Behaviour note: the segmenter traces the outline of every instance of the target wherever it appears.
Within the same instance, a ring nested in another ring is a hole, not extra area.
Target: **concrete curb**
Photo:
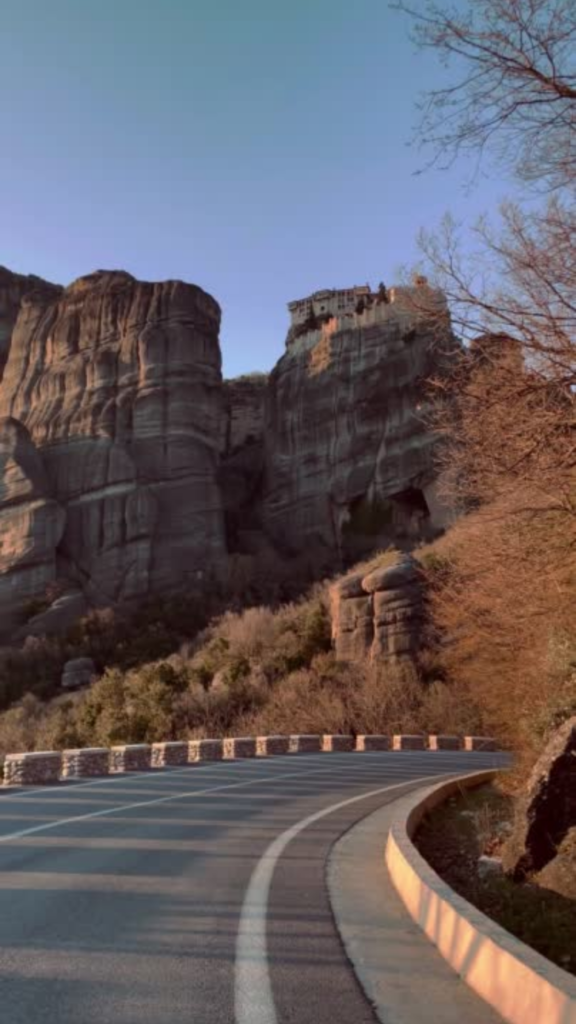
[[[352,826],[332,847],[327,866],[326,878],[332,911],[345,951],[363,990],[380,1024],[502,1024],[502,1018],[481,999],[459,978],[409,915],[393,884],[383,858],[386,836],[400,808],[415,792],[410,792],[387,803]]]
[[[395,818],[389,831],[385,854],[386,864],[395,887],[411,916],[463,980],[510,1024],[576,1024],[576,979],[516,938],[453,891],[434,871],[416,850],[412,838],[425,813],[462,788],[474,787],[495,777],[496,771],[483,771],[448,781],[430,788],[403,802],[402,809]]]

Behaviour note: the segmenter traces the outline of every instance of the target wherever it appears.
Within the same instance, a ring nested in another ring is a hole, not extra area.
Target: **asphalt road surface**
[[[353,823],[389,801],[439,776],[498,765],[498,754],[404,753],[302,755],[217,763],[36,789],[0,791],[0,1024],[296,1024],[368,1024],[376,1019],[347,961],[335,927],[325,887],[325,865],[331,846]]]

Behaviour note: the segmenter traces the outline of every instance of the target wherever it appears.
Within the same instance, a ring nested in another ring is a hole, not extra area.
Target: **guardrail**
[[[391,750],[444,750],[493,751],[498,749],[496,741],[486,737],[472,737],[409,735],[398,734],[391,737],[380,735],[295,734],[288,736],[228,737],[221,739],[199,739],[148,744],[131,744],[117,745],[110,748],[84,748],[55,751],[13,753],[6,755],[4,766],[4,786],[55,784],[62,780],[100,776],[135,771],[157,770],[168,767],[220,760],[304,753],[359,752]]]
[[[412,840],[424,815],[456,792],[489,781],[497,773],[490,771],[476,773],[442,783],[401,801],[399,811],[388,834],[385,859],[393,883],[409,913],[451,966],[475,992],[496,1010],[508,1024],[576,1024],[576,979],[515,937],[452,890],[420,855]],[[466,749],[474,750],[476,746],[464,744]]]

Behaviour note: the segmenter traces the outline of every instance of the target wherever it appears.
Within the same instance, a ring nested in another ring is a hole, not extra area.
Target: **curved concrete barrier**
[[[151,744],[128,744],[116,745],[111,748],[82,748],[73,750],[7,754],[5,758],[3,785],[9,786],[54,784],[62,779],[87,778],[92,776],[179,766],[204,761],[299,753],[366,751],[388,751],[391,746],[390,738],[384,735],[342,735],[295,734],[288,736],[269,736],[158,742]],[[426,751],[426,736],[420,735],[394,735],[392,745],[394,750]],[[496,740],[479,737],[464,737],[465,750],[497,750]],[[461,745],[458,737],[430,736],[430,749],[458,749]]]
[[[476,786],[495,777],[496,771],[484,771],[448,781],[402,801],[402,809],[394,821],[388,835],[385,858],[392,881],[411,916],[436,946],[441,954],[465,981],[510,1024],[576,1024],[576,979],[516,938],[453,891],[418,853],[411,839],[425,813],[462,788]]]

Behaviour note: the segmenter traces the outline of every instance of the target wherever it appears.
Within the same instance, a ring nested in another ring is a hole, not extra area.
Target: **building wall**
[[[328,314],[335,316],[343,315],[354,312],[359,299],[371,295],[371,290],[369,286],[355,286],[349,289],[331,290],[323,290],[316,292],[304,299],[289,303],[288,307],[290,312],[292,325],[297,326],[305,322],[313,310],[316,317]]]
[[[288,305],[291,316],[291,329],[288,333],[287,348],[291,350],[314,346],[321,335],[330,326],[330,333],[353,327],[370,327],[388,321],[394,321],[406,328],[422,320],[431,320],[439,315],[447,314],[446,298],[440,290],[431,288],[424,282],[418,285],[393,287],[389,289],[389,303],[367,303],[362,313],[356,313],[358,300],[371,295],[375,301],[376,295],[366,287],[334,292],[315,293],[308,298]],[[317,329],[304,333],[294,332],[293,328],[301,326],[309,316],[312,301],[315,314],[323,316],[327,314],[335,319],[333,324],[320,323]]]

